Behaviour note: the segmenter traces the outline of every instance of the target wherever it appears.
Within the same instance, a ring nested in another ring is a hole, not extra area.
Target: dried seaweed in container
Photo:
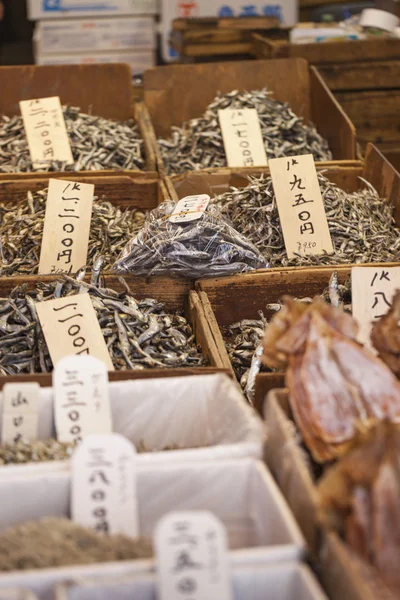
[[[120,272],[131,272],[137,275],[168,275],[193,279],[231,275],[269,266],[254,246],[243,236],[236,231],[226,219],[222,217],[217,207],[209,205],[200,219],[184,223],[174,223],[169,220],[177,205],[173,201],[166,201],[148,214],[143,228],[136,237],[129,242],[114,265],[113,270]]]
[[[0,276],[37,274],[38,270],[42,240],[47,196],[47,189],[32,193],[28,192],[26,198],[19,202],[0,203],[0,217],[1,255]],[[145,218],[145,213],[135,208],[122,209],[108,202],[106,198],[94,197],[87,260],[88,265],[93,265],[100,256],[103,260],[103,269],[110,269],[124,246],[142,228]]]
[[[316,299],[311,305],[305,305],[286,296],[283,308],[273,319],[265,334],[263,360],[268,366],[280,368],[287,367],[286,379],[292,411],[305,443],[316,462],[323,463],[343,455],[348,449],[356,435],[358,424],[368,427],[374,421],[387,419],[393,422],[400,422],[400,384],[384,363],[355,341],[358,330],[356,322],[342,310],[329,306],[320,299]]]
[[[41,301],[74,295],[78,293],[89,293],[112,361],[115,369],[141,369],[167,367],[194,367],[206,364],[206,360],[197,347],[191,327],[185,317],[178,312],[170,313],[165,310],[164,304],[155,299],[150,298],[135,300],[126,283],[122,280],[127,289],[121,292],[76,280],[66,275],[56,280],[38,282],[35,290],[28,290],[28,285],[22,285],[13,289],[8,298],[0,298],[0,375],[10,375],[24,373],[51,372],[53,366],[35,309],[34,301]]]
[[[229,109],[253,109],[257,110],[266,153],[268,159],[286,156],[312,153],[316,161],[325,161],[333,159],[327,142],[317,131],[313,124],[306,124],[303,118],[296,115],[287,104],[273,98],[273,92],[265,89],[241,92],[236,90],[224,95],[219,94],[209,106],[202,117],[193,119],[179,127],[172,127],[170,139],[159,139],[158,141],[167,174],[180,173],[192,170],[228,166],[218,116],[218,110]]]
[[[63,111],[66,127],[75,164],[70,165],[60,161],[42,164],[39,168],[34,168],[31,160],[22,117],[18,116],[10,117],[3,115],[0,119],[0,172],[7,173],[42,171],[95,171],[107,169],[114,170],[143,170],[145,166],[144,143],[141,137],[138,126],[133,120],[121,122],[83,113],[78,108],[70,106],[64,106]]]
[[[371,332],[371,340],[380,357],[397,376],[400,376],[400,290],[397,290],[392,301],[392,305],[387,314],[380,318],[374,325]]]
[[[144,538],[133,539],[123,535],[103,535],[63,518],[48,517],[35,521],[29,521],[10,528],[0,534],[0,571],[5,571],[39,569],[72,565],[81,565],[105,562],[151,558],[153,554],[151,541]]]
[[[299,255],[289,260],[287,256],[271,177],[249,177],[249,185],[245,188],[235,189],[218,196],[213,201],[219,208],[223,216],[229,219],[237,230],[258,248],[272,267],[333,265],[340,264],[400,261],[400,230],[396,225],[393,214],[393,207],[385,199],[381,199],[373,186],[364,181],[364,188],[355,192],[347,193],[329,180],[329,171],[326,176],[318,172],[318,178],[334,249],[334,253],[315,256]]]

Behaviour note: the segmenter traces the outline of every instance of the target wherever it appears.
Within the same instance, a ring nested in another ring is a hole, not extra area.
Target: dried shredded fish
[[[219,94],[209,106],[202,117],[193,119],[179,127],[172,127],[170,139],[159,139],[158,141],[166,170],[168,174],[207,168],[228,166],[218,116],[218,110],[229,109],[257,109],[267,158],[273,158],[312,153],[316,161],[327,161],[333,159],[327,141],[320,135],[312,124],[306,124],[303,118],[296,115],[286,103],[274,99],[272,90],[265,89],[248,92],[240,92],[236,90],[224,95]]]
[[[82,113],[78,107],[64,106],[63,111],[67,131],[75,164],[69,165],[65,162],[56,161],[41,164],[39,169],[34,167],[31,160],[22,117],[18,116],[10,117],[3,115],[0,119],[0,172],[7,173],[41,171],[70,171],[116,169],[144,170],[145,164],[144,143],[141,138],[138,126],[133,120],[122,122]]]
[[[29,192],[24,200],[19,202],[0,203],[0,234],[2,246],[2,258],[0,266],[0,276],[36,274],[38,272],[46,207],[47,189],[33,193]],[[145,213],[135,208],[122,209],[109,202],[104,198],[94,197],[87,260],[87,264],[91,266],[101,256],[103,269],[110,269],[126,243],[140,231],[145,219]]]

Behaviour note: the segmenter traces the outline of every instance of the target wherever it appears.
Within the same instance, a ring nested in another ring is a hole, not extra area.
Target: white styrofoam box
[[[298,20],[298,0],[254,0],[250,3],[243,0],[161,0],[161,23],[162,53],[165,61],[172,61],[176,56],[169,46],[169,39],[172,28],[172,21],[177,18],[198,17],[213,17],[217,16],[222,17],[245,16],[274,16],[279,18],[282,25],[289,26],[294,26]]]
[[[85,19],[61,19],[46,21],[39,21],[36,25],[34,39],[37,54],[81,52],[95,52],[111,50],[124,50],[136,48],[145,49],[155,49],[156,45],[154,17],[150,16],[136,17],[120,17]]]
[[[27,0],[28,12],[28,19],[35,20],[65,17],[92,17],[122,15],[143,15],[156,14],[158,10],[158,0]]]
[[[162,516],[172,511],[207,510],[215,514],[226,526],[231,565],[246,566],[252,564],[264,565],[298,560],[304,556],[305,542],[294,518],[270,473],[261,461],[250,458],[239,460],[204,461],[176,464],[137,465],[137,492],[140,536],[152,537],[156,525]],[[0,478],[0,532],[14,525],[47,516],[64,517],[69,516],[70,488],[70,476],[68,472],[54,472],[39,477],[26,475]],[[30,589],[42,600],[52,600],[52,589],[56,583],[77,579],[104,576],[126,576],[137,573],[152,573],[155,566],[153,560],[141,560],[23,571],[15,571],[0,574],[0,588],[17,586]]]
[[[245,401],[237,385],[225,374],[194,376],[109,382],[109,386],[113,431],[124,436],[136,446],[142,445],[150,451],[138,455],[138,460],[141,465],[159,462],[182,462],[198,460],[215,460],[221,458],[262,457],[264,438],[264,426],[262,421]],[[38,439],[55,438],[52,388],[40,388]],[[22,465],[7,465],[0,468],[0,477],[16,473],[42,473],[69,469],[69,461],[57,462]],[[2,425],[3,395],[0,393],[0,432]],[[177,446],[183,450],[159,451],[161,448]]]
[[[129,51],[89,52],[85,53],[37,54],[35,57],[36,64],[41,65],[83,64],[116,63],[127,63],[130,67],[133,74],[137,74],[141,73],[155,65],[155,50],[131,50]]]
[[[232,572],[232,587],[234,600],[326,600],[328,599],[308,567],[300,563],[290,562],[284,564],[264,565],[251,565],[244,567],[233,567]],[[139,576],[115,579],[99,578],[95,580],[78,581],[60,585],[57,591],[55,600],[116,600],[154,600],[157,596],[156,576]]]

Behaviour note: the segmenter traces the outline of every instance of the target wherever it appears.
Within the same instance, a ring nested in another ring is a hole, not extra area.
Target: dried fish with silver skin
[[[22,117],[18,116],[10,117],[3,115],[0,119],[0,172],[6,173],[44,171],[70,171],[116,169],[145,170],[145,163],[144,144],[137,124],[132,120],[125,122],[120,122],[80,112],[79,108],[64,105],[63,112],[67,131],[75,164],[69,165],[61,161],[45,162],[35,169],[31,160]]]
[[[112,269],[120,272],[131,272],[137,275],[167,275],[195,279],[230,275],[268,267],[267,262],[263,259],[258,250],[233,228],[226,218],[222,218],[217,206],[209,206],[199,219],[185,223],[172,223],[169,219],[177,205],[173,201],[166,201],[147,214],[144,227],[136,237],[129,242]]]
[[[211,201],[218,206],[224,216],[230,220],[235,228],[258,248],[272,267],[288,266],[327,265],[400,261],[400,230],[396,225],[393,215],[393,207],[385,199],[381,199],[375,189],[369,184],[364,189],[351,193],[347,193],[329,180],[329,172],[317,174],[335,253],[315,256],[298,255],[290,260],[287,256],[271,177],[249,177],[249,185],[245,188],[235,189],[218,196]]]
[[[28,192],[27,197],[19,202],[0,203],[0,234],[2,249],[2,257],[0,265],[0,276],[37,274],[39,264],[48,190],[45,189],[34,193]],[[127,242],[140,231],[145,219],[145,213],[138,209],[132,208],[122,209],[110,203],[104,198],[94,197],[89,240],[87,262],[90,266],[95,263],[97,258],[102,257],[102,268],[109,270]]]
[[[154,299],[135,300],[127,289],[121,293],[111,289],[100,287],[63,275],[59,280],[38,282],[36,290],[27,291],[27,285],[18,286],[11,291],[10,297],[0,299],[0,375],[9,375],[27,373],[50,372],[53,366],[35,309],[34,302],[75,295],[79,293],[89,293],[115,370],[132,369],[194,367],[206,364],[206,360],[197,348],[192,330],[186,319],[179,313],[172,314],[165,311],[163,304]]]
[[[172,127],[170,140],[159,139],[158,141],[167,174],[178,173],[192,170],[227,166],[223,140],[217,110],[230,109],[257,109],[267,159],[300,154],[313,154],[316,161],[332,160],[332,155],[326,142],[312,124],[305,124],[304,119],[296,115],[286,103],[273,99],[273,92],[265,88],[261,90],[240,92],[236,90],[224,95],[219,94],[209,106],[202,117],[193,119],[179,127]]]

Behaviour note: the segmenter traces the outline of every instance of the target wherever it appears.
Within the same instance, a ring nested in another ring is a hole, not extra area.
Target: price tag
[[[313,156],[310,154],[274,159],[269,160],[269,166],[288,258],[292,258],[296,255],[318,255],[325,252],[330,253],[334,252],[323,201],[321,194]]]
[[[50,179],[47,198],[42,242],[39,267],[39,274],[68,273],[75,272],[86,264],[89,238],[94,190],[94,185],[55,179]]]
[[[74,163],[59,96],[23,101],[19,103],[30,153],[30,155],[34,168],[40,169],[55,161],[67,162],[65,164],[72,164]]]
[[[178,201],[174,210],[169,219],[173,223],[184,223],[194,221],[200,219],[207,208],[210,200],[210,196],[205,194],[188,196]]]
[[[75,451],[72,458],[72,494],[71,507],[72,519],[81,525],[92,528],[96,531],[111,534],[122,534],[135,538],[139,536],[135,465],[136,451],[133,445],[125,438],[119,434],[114,433],[109,435],[94,435],[85,439]]]
[[[154,539],[157,557],[158,573],[158,600],[208,600],[212,599],[225,600],[233,600],[233,596],[230,571],[228,561],[226,532],[224,526],[212,513],[205,511],[192,511],[188,512],[173,512],[161,519],[156,528]]]
[[[1,438],[3,443],[15,443],[22,439],[26,441],[32,441],[37,439],[38,435],[38,419],[40,388],[39,384],[34,382],[28,383],[8,383],[3,386],[3,404],[2,425]]]
[[[113,365],[102,333],[100,328],[94,308],[88,292],[67,297],[39,302],[35,304],[36,309],[54,367],[62,357],[73,355],[91,355],[103,361],[109,370],[113,370]]]
[[[54,408],[56,429],[58,441],[79,443],[84,437],[94,434],[106,434],[112,432],[112,423],[110,403],[108,389],[108,373],[105,363],[92,356],[71,356],[61,359],[57,364],[53,372]]]
[[[352,313],[359,325],[358,341],[375,351],[370,340],[370,335],[372,327],[375,321],[386,314],[390,309],[395,291],[400,288],[400,267],[353,267],[351,271],[352,297]]]
[[[222,134],[227,162],[229,167],[242,167],[265,166],[268,164],[258,114],[256,109],[226,109],[218,111],[219,120]]]

